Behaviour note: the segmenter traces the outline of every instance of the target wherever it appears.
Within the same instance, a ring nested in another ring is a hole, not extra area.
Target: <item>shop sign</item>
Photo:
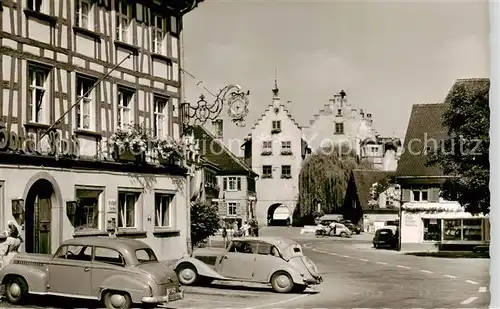
[[[0,151],[4,151],[8,150],[16,152],[16,151],[20,151],[31,154],[40,153],[46,153],[50,155],[70,155],[78,157],[80,148],[79,142],[76,136],[72,136],[68,139],[60,137],[60,132],[52,131],[47,134],[47,139],[48,143],[46,143],[45,147],[42,147],[41,138],[43,134],[43,130],[39,130],[34,134],[27,134],[23,129],[19,135],[13,131],[8,132],[6,128],[0,128]]]
[[[405,215],[404,222],[405,220],[405,226],[417,226],[417,222],[415,218],[415,216],[411,215]]]
[[[116,213],[117,211],[116,206],[117,202],[116,199],[108,199],[107,204],[108,204],[107,211],[109,213]]]

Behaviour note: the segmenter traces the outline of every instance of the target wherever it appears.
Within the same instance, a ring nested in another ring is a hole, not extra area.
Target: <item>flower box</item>
[[[290,175],[281,175],[281,179],[290,179],[293,177]]]
[[[292,155],[292,151],[290,150],[282,150],[281,153],[281,155],[288,155],[286,156],[291,155]]]
[[[271,132],[271,134],[277,134],[281,132],[281,129],[272,129]]]
[[[115,146],[113,151],[112,156],[114,160],[120,162],[125,162],[144,163],[146,160],[145,152],[142,152],[136,151],[140,154],[133,154],[131,150],[127,149],[121,150],[116,146]]]
[[[261,152],[261,155],[264,156],[268,156],[272,155],[272,151],[268,150],[265,150]]]
[[[264,174],[264,176],[263,174],[261,178],[264,179],[271,179],[272,177],[272,175],[266,174]]]

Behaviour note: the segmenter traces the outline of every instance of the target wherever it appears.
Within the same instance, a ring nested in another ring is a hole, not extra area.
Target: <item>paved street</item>
[[[489,259],[454,259],[410,256],[387,250],[376,250],[371,247],[371,234],[357,235],[350,239],[335,238],[317,239],[311,235],[299,235],[298,230],[294,228],[270,228],[263,231],[262,235],[277,235],[297,238],[305,247],[305,251],[318,265],[325,281],[315,291],[311,289],[301,294],[274,294],[269,287],[264,285],[216,282],[208,287],[186,287],[186,299],[172,304],[168,308],[352,308],[487,308],[489,304]],[[63,308],[60,299],[54,299],[44,302],[34,301],[40,306],[28,308]],[[97,306],[95,304],[79,303],[79,307]],[[1,308],[10,308],[4,303],[0,303]]]

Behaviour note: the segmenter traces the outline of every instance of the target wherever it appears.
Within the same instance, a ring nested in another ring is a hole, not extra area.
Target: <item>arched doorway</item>
[[[30,188],[27,195],[25,205],[25,251],[31,253],[51,253],[51,223],[53,202],[56,201],[54,189],[51,183],[45,179],[38,179]]]
[[[268,209],[268,225],[271,226],[286,226],[290,219],[290,211],[286,205],[280,203],[276,203],[271,205]]]

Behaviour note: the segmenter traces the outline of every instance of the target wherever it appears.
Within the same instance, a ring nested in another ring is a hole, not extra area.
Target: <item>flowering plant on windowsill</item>
[[[173,162],[183,161],[186,157],[185,148],[187,147],[180,141],[175,139],[169,136],[164,139],[160,139],[155,143],[154,147],[158,154],[160,159],[164,160],[175,161]]]
[[[267,174],[263,174],[261,178],[264,179],[271,179],[272,177],[272,175]]]
[[[293,177],[291,175],[285,174],[286,175],[281,175],[281,179],[290,179]]]
[[[292,151],[290,150],[282,150],[281,153],[281,155],[292,155]]]
[[[261,153],[262,156],[268,156],[272,155],[272,151],[268,150],[263,150]]]
[[[151,137],[148,131],[144,125],[126,125],[122,128],[119,128],[113,133],[109,139],[108,144],[112,147],[113,151],[117,151],[121,154],[129,152],[135,155],[143,154],[149,150],[150,150],[153,145],[154,141]]]

